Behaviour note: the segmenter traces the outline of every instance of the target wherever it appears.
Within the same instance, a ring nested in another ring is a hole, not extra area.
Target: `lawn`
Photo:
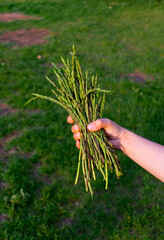
[[[75,188],[74,183],[77,167],[78,153],[69,126],[66,121],[67,113],[60,107],[49,102],[39,100],[26,106],[23,105],[31,96],[32,91],[51,96],[51,85],[45,80],[45,75],[55,80],[51,65],[52,60],[60,67],[61,63],[60,56],[67,59],[74,43],[83,71],[87,70],[97,75],[102,88],[110,89],[113,93],[107,97],[104,113],[104,117],[109,118],[126,128],[146,138],[164,145],[164,44],[163,40],[164,32],[164,3],[153,0],[117,0],[113,1],[105,0],[85,0],[81,1],[69,0],[0,0],[0,13],[12,13],[17,12],[39,18],[4,22],[0,21],[0,39],[3,34],[23,29],[46,29],[50,32],[44,39],[45,43],[28,46],[12,42],[10,37],[10,42],[0,42],[0,240],[127,240],[163,240],[164,233],[163,228],[164,220],[163,187],[162,183],[128,158],[122,152],[118,152],[124,174],[119,181],[112,173],[109,177],[109,189],[105,191],[105,186],[101,174],[97,177],[97,181],[92,184],[94,192],[93,200],[86,192],[81,171],[79,182]]]

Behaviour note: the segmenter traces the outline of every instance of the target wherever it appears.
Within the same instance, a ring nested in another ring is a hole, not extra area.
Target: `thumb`
[[[108,119],[102,118],[103,119],[99,119],[91,123],[87,126],[88,130],[93,131],[97,131],[103,128],[105,129],[106,128],[110,127],[112,121]]]

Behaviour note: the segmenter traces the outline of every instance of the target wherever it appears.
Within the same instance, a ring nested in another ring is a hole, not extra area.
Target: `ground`
[[[49,30],[45,29],[32,29],[34,28],[26,30],[25,29],[21,29],[11,32],[7,32],[1,35],[0,38],[0,42],[10,42],[17,43],[21,46],[30,46],[38,44],[42,44],[46,42],[46,39],[42,38],[50,34]]]
[[[3,22],[10,22],[18,20],[24,20],[31,19],[40,20],[40,19],[39,17],[35,17],[22,14],[22,13],[13,12],[11,13],[4,13],[0,14],[0,21]]]
[[[0,2],[0,164],[0,239],[13,240],[17,239],[30,240],[64,240],[92,240],[145,239],[143,240],[163,239],[164,208],[162,195],[163,187],[162,183],[156,179],[121,153],[117,152],[119,156],[124,175],[118,181],[112,173],[109,177],[109,188],[106,192],[102,177],[97,172],[97,179],[93,184],[94,194],[93,199],[86,193],[81,172],[78,184],[74,186],[78,157],[78,153],[70,129],[66,121],[67,113],[57,105],[43,101],[38,101],[29,105],[24,105],[34,92],[51,96],[51,87],[45,79],[45,75],[55,81],[51,62],[55,62],[60,68],[61,64],[60,57],[68,58],[74,43],[83,70],[97,75],[101,87],[112,90],[112,94],[107,97],[103,116],[111,119],[121,125],[153,141],[164,144],[164,120],[163,115],[164,97],[164,53],[163,42],[164,2],[159,3],[154,0],[137,1],[124,0],[108,1],[104,0],[100,1],[50,0],[45,1],[41,0],[5,0]]]

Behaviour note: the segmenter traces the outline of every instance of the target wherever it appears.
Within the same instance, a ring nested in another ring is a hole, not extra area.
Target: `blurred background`
[[[87,70],[91,73],[98,75],[98,80],[102,88],[112,90],[113,93],[107,96],[104,115],[126,128],[148,139],[164,145],[164,2],[155,0],[117,0],[113,1],[105,0],[25,0],[0,0],[0,7],[0,239],[7,240],[44,240],[84,240],[105,240],[142,239],[146,240],[163,239],[164,208],[163,203],[163,184],[133,162],[119,151],[118,153],[124,175],[118,181],[113,173],[109,175],[109,189],[105,191],[105,186],[101,174],[97,173],[97,181],[92,183],[94,193],[93,200],[85,190],[82,171],[76,188],[74,184],[78,158],[78,150],[66,120],[67,114],[62,108],[52,103],[40,100],[24,106],[25,102],[31,97],[33,92],[51,96],[51,87],[45,78],[45,74],[55,81],[51,61],[61,66],[61,56],[65,59],[69,57],[74,43],[83,72]]]

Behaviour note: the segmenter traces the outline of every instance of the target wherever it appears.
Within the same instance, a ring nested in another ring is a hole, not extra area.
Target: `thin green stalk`
[[[79,177],[80,167],[82,167],[86,191],[90,191],[91,197],[93,193],[91,185],[92,176],[94,180],[96,180],[96,176],[95,172],[96,168],[101,172],[105,181],[106,181],[105,188],[106,190],[108,187],[108,171],[111,171],[115,170],[116,175],[118,178],[122,174],[119,159],[114,151],[112,145],[108,140],[102,129],[98,132],[89,132],[87,129],[87,125],[98,118],[102,117],[102,113],[104,108],[105,100],[105,94],[112,92],[100,88],[97,82],[97,76],[89,76],[88,72],[85,73],[85,80],[84,80],[79,61],[75,54],[75,49],[73,45],[72,59],[67,59],[67,62],[61,57],[64,67],[58,68],[53,62],[53,71],[57,78],[57,83],[52,81],[47,77],[46,77],[49,82],[53,87],[52,92],[55,96],[55,100],[54,98],[38,94],[33,94],[34,98],[30,99],[26,104],[39,98],[53,102],[63,107],[73,119],[75,123],[79,125],[81,134],[79,157],[78,161],[77,170],[75,181],[76,186]]]
[[[75,184],[76,185],[78,180],[80,168],[81,158],[81,152],[82,154],[81,149],[80,147],[79,153],[79,157],[78,164],[76,177],[74,185]]]

